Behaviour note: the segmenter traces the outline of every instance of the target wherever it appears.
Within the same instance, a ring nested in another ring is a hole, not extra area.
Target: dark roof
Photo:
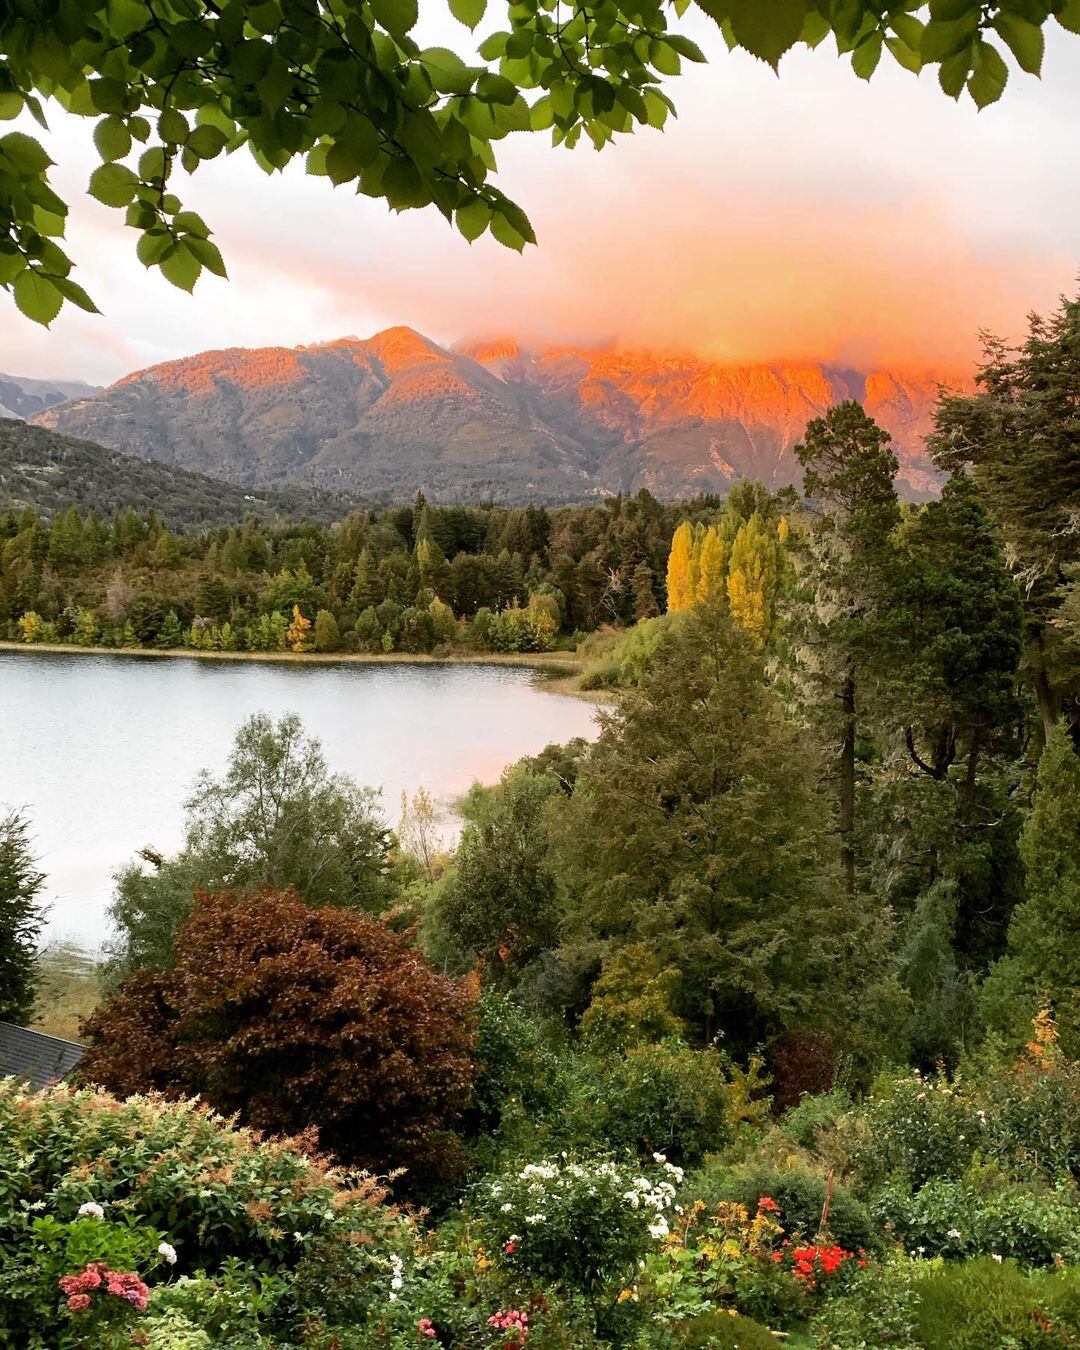
[[[35,1090],[65,1077],[77,1066],[84,1053],[83,1045],[0,1021],[0,1077],[12,1076],[26,1079]]]

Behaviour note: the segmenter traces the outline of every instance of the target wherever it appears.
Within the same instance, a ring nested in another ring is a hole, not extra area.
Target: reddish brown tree
[[[397,1165],[430,1167],[444,1160],[453,1125],[469,1097],[476,1070],[472,1056],[474,995],[464,983],[439,975],[405,935],[357,911],[309,907],[293,892],[263,891],[248,895],[202,894],[176,936],[177,964],[169,973],[136,972],[83,1026],[90,1042],[79,1076],[123,1095],[155,1089],[172,1096],[199,1094],[223,1113],[238,1112],[243,1122],[266,1132],[294,1134],[315,1124],[321,1145],[345,1162],[383,1171]]]

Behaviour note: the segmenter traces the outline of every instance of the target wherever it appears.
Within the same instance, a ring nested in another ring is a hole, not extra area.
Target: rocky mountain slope
[[[856,397],[894,435],[903,492],[917,498],[933,493],[937,481],[923,445],[937,394],[936,378],[893,371],[855,371],[810,364],[728,366],[689,356],[614,348],[525,350],[512,340],[440,346],[410,329],[395,327],[366,340],[347,338],[311,347],[215,350],[134,373],[95,396],[78,398],[37,415],[36,423],[147,458],[251,484],[309,484],[385,497],[408,497],[420,486],[434,499],[567,500],[646,487],[662,497],[723,490],[738,477],[751,476],[775,486],[799,480],[791,452],[809,419],[837,401]]]

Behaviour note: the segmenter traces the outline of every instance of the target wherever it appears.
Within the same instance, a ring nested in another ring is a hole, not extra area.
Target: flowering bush
[[[593,1293],[628,1275],[649,1249],[668,1235],[677,1187],[683,1179],[682,1171],[657,1154],[653,1169],[633,1169],[609,1159],[578,1160],[562,1158],[532,1163],[479,1185],[470,1205],[482,1221],[484,1234],[506,1270],[524,1273],[530,1278]]]
[[[878,1083],[876,1093],[864,1107],[853,1113],[847,1122],[852,1159],[865,1184],[872,1187],[894,1177],[908,1181],[915,1190],[933,1178],[961,1176],[980,1146],[987,1119],[960,1088],[943,1077],[924,1078],[917,1074]]]

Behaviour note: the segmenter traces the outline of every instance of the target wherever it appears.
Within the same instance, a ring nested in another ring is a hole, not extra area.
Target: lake
[[[386,818],[395,824],[400,815],[400,793],[426,787],[446,814],[445,838],[457,832],[452,803],[475,781],[494,782],[508,764],[551,743],[594,734],[594,708],[586,701],[547,690],[528,669],[476,664],[340,663],[329,665],[52,653],[0,650],[0,804],[27,810],[51,908],[47,937],[96,949],[105,935],[113,872],[145,845],[171,852],[182,842],[183,803],[200,769],[222,770],[238,723],[254,712],[299,714],[308,734],[320,738],[329,767],[381,790]]]

